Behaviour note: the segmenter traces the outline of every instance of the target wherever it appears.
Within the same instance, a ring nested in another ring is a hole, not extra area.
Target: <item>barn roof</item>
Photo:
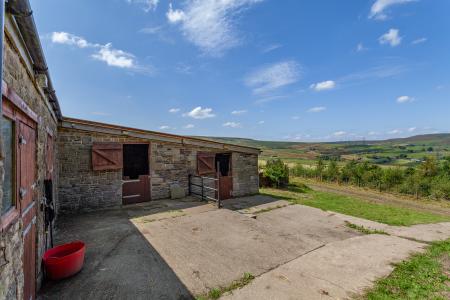
[[[261,149],[257,148],[231,144],[218,142],[200,138],[165,133],[134,128],[111,124],[97,122],[67,117],[64,116],[60,124],[62,128],[74,129],[78,130],[103,133],[117,135],[139,138],[164,142],[174,143],[178,144],[214,148],[219,150],[254,154],[259,154]]]

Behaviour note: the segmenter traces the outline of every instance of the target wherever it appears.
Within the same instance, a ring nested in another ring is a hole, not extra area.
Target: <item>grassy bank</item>
[[[385,299],[450,299],[450,239],[445,241],[435,243],[430,246],[425,253],[415,255],[408,260],[400,263],[396,265],[394,271],[387,277],[379,280],[371,290],[367,292],[363,298],[372,300]]]
[[[340,195],[332,193],[314,191],[299,182],[296,182],[285,189],[262,188],[260,192],[277,198],[281,198],[289,201],[293,203],[315,207],[320,209],[333,211],[391,225],[399,225],[408,226],[416,224],[444,222],[450,221],[450,217],[447,217],[431,213],[418,211],[411,209],[393,206],[385,204],[377,204],[368,202],[358,198]]]

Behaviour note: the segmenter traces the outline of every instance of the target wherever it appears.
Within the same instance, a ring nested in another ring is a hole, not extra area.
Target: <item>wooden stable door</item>
[[[228,199],[232,197],[233,184],[233,180],[232,176],[223,176],[219,175],[219,190],[220,200],[224,200]]]
[[[18,172],[19,179],[18,182],[18,198],[20,202],[21,214],[23,222],[23,261],[24,283],[24,290],[23,295],[26,300],[31,299],[35,299],[36,285],[36,195],[35,191],[36,187],[36,130],[30,126],[22,122],[18,122],[18,165],[19,163]]]

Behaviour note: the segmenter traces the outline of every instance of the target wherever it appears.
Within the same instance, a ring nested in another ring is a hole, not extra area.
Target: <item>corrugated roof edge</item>
[[[77,129],[79,130],[90,131],[120,135],[124,135],[141,138],[190,145],[188,144],[206,147],[217,148],[230,151],[258,154],[262,151],[258,148],[257,148],[213,141],[205,139],[191,137],[160,132],[140,129],[118,125],[86,120],[67,117],[63,117],[59,125],[63,128]]]

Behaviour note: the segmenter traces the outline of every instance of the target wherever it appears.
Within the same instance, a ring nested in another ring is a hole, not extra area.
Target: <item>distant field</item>
[[[434,134],[414,136],[409,138],[385,140],[381,141],[362,141],[323,143],[309,143],[266,141],[261,141],[249,139],[233,138],[208,138],[210,139],[222,142],[260,148],[262,152],[259,159],[263,165],[267,159],[274,157],[279,157],[289,164],[300,163],[306,165],[313,165],[318,157],[326,159],[337,159],[339,164],[343,164],[347,161],[351,160],[366,161],[382,166],[387,166],[412,167],[417,165],[427,157],[433,156],[437,158],[438,160],[450,155],[450,134]]]

